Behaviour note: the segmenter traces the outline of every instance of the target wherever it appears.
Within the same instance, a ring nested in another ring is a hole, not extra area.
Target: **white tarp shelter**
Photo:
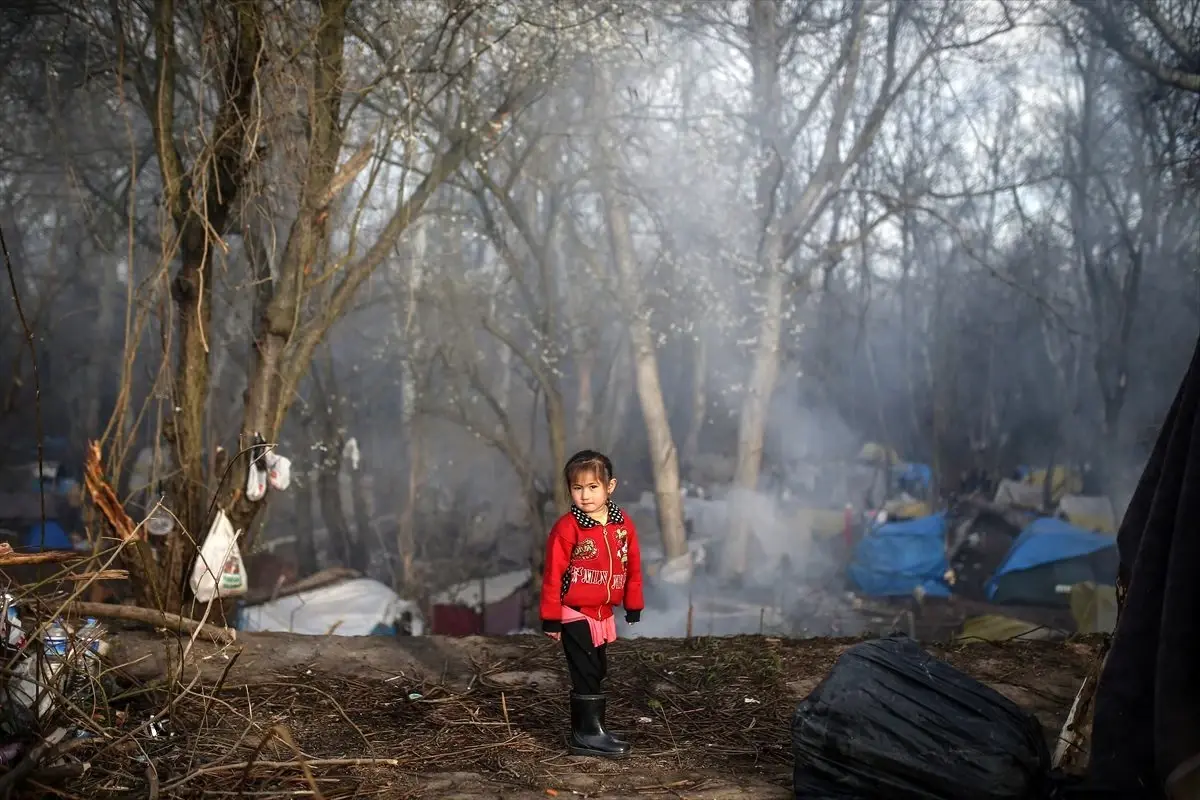
[[[406,610],[412,615],[412,635],[423,634],[423,622],[416,604],[403,599],[384,583],[368,578],[354,578],[348,580],[282,597],[243,609],[240,628],[248,632],[289,632],[307,635],[324,635],[363,636],[391,629]]]

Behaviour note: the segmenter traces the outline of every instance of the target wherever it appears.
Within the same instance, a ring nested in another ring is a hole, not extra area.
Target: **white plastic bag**
[[[191,574],[190,585],[193,593],[199,602],[208,602],[217,597],[228,597],[244,595],[248,589],[244,564],[237,542],[237,535],[224,512],[219,510],[202,545]]]
[[[267,480],[271,488],[280,491],[286,490],[290,484],[290,458],[279,455],[272,451],[266,455],[267,475]]]
[[[252,502],[256,502],[260,500],[265,496],[267,489],[267,485],[266,466],[262,463],[260,459],[256,459],[249,464],[246,491],[246,498]]]

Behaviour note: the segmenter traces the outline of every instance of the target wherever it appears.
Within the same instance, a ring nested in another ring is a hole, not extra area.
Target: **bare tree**
[[[628,202],[617,185],[618,176],[630,174],[617,145],[619,135],[612,124],[602,116],[597,121],[597,152],[601,165],[596,176],[606,227],[609,251],[617,285],[621,287],[621,306],[628,324],[636,388],[648,437],[658,520],[665,555],[669,560],[687,554],[678,455],[662,389],[655,333],[650,320],[652,309],[646,301],[645,281],[634,239]],[[596,70],[594,107],[602,113],[612,108],[611,77],[600,67]]]
[[[384,262],[438,189],[470,154],[480,152],[503,131],[505,120],[537,97],[557,48],[555,36],[536,17],[492,19],[491,8],[457,4],[424,7],[404,22],[385,20],[369,6],[351,6],[350,0],[324,0],[315,16],[297,12],[298,25],[275,26],[261,2],[244,3],[212,16],[192,16],[192,7],[159,0],[150,19],[155,43],[154,58],[132,64],[135,87],[153,130],[164,203],[172,223],[162,234],[163,258],[179,262],[173,282],[176,352],[167,434],[178,468],[171,487],[172,503],[190,536],[172,538],[164,565],[167,604],[179,605],[183,571],[195,555],[195,537],[207,525],[211,492],[217,492],[237,528],[248,530],[261,506],[209,473],[205,432],[211,372],[214,264],[236,222],[286,232],[278,255],[256,281],[254,347],[240,429],[241,449],[259,437],[274,441],[315,351],[335,322],[350,310],[356,293]],[[181,66],[205,57],[208,42],[217,44],[212,72],[221,77],[217,85],[199,87],[219,97],[219,107],[190,158],[182,146],[187,120],[178,119]],[[398,155],[421,174],[386,214],[373,238],[365,238],[359,224],[367,195],[350,206],[342,200],[345,189],[365,179],[369,194],[384,164]],[[433,141],[427,159],[417,148],[395,146],[413,136],[429,101],[447,89],[442,74],[463,87],[477,80],[479,92],[454,107],[454,131]],[[287,160],[297,164],[295,196],[278,208],[254,202],[282,167],[283,148],[292,148]],[[125,58],[136,59],[140,21],[115,4],[112,23]],[[335,235],[334,223],[343,219],[351,225],[348,236]],[[347,42],[357,41],[355,61],[348,59]],[[306,97],[304,107],[289,107],[290,97]],[[265,223],[253,215],[256,207],[268,209]],[[540,66],[513,69],[519,60]],[[204,34],[198,37],[193,24],[203,22]],[[301,58],[275,57],[295,50]]]
[[[1187,0],[1170,2],[1155,0],[1071,0],[1090,23],[1104,44],[1130,65],[1167,87],[1200,94],[1200,70],[1197,66],[1200,49],[1191,29],[1195,22],[1195,5]]]
[[[816,4],[793,9],[794,18],[787,18],[788,7],[776,0],[755,0],[739,37],[753,72],[752,130],[760,153],[754,191],[760,228],[756,246],[758,318],[749,378],[741,410],[734,487],[742,496],[757,490],[769,407],[780,367],[780,341],[786,312],[785,293],[795,279],[786,268],[825,215],[851,169],[873,145],[889,111],[926,65],[947,50],[967,47],[1012,27],[1012,21],[1004,16],[982,34],[968,32],[964,6],[951,2],[919,7],[898,1],[880,4],[852,3],[848,14]],[[782,97],[785,68],[795,68],[794,56],[801,51],[829,53],[827,61],[802,66],[807,73],[820,75],[794,119],[784,119]],[[744,573],[751,517],[735,513],[724,566],[733,575]],[[811,162],[793,200],[786,193],[789,162],[797,139],[813,142]],[[853,133],[846,127],[854,105],[865,101],[864,121]],[[883,70],[871,80],[868,63],[877,54]],[[812,261],[802,257],[799,267],[805,273]],[[878,41],[880,51],[876,54],[871,46]]]

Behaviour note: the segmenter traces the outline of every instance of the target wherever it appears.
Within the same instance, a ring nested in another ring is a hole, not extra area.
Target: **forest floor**
[[[823,679],[838,655],[858,640],[753,637],[624,640],[611,646],[609,722],[634,743],[634,755],[621,763],[568,756],[564,742],[568,715],[565,672],[559,648],[548,639],[533,636],[446,638],[308,637],[286,634],[248,634],[226,647],[195,641],[180,678],[187,691],[142,696],[109,706],[100,737],[77,740],[59,773],[76,773],[68,780],[37,777],[25,787],[56,785],[65,797],[431,798],[473,800],[559,797],[614,798],[791,798],[790,722],[796,703]],[[1097,641],[930,645],[929,651],[990,685],[1036,715],[1052,738],[1061,726],[1075,694],[1095,656]],[[188,642],[127,630],[112,637],[127,683],[160,677],[171,652],[178,654]]]

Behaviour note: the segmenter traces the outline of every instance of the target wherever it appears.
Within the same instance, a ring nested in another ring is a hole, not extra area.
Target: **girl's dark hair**
[[[613,477],[613,464],[609,457],[595,450],[582,450],[573,455],[567,462],[563,471],[563,477],[569,487],[578,475],[588,472],[596,473],[602,483],[608,483]]]

